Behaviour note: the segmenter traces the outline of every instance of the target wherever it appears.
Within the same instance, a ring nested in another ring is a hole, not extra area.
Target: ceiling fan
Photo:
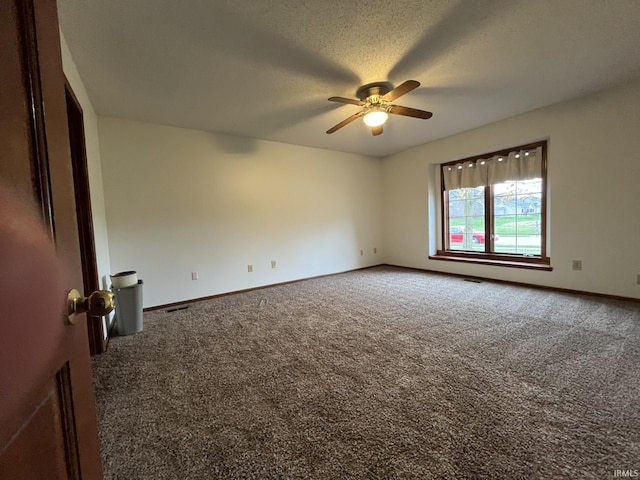
[[[434,115],[430,112],[392,104],[394,100],[418,87],[420,83],[414,80],[409,80],[394,88],[387,82],[376,82],[365,85],[359,88],[356,93],[360,100],[341,97],[332,97],[327,100],[340,103],[351,104],[364,107],[361,111],[356,113],[329,129],[326,133],[331,134],[362,116],[364,123],[372,128],[372,134],[376,136],[383,133],[383,125],[386,121],[389,113],[423,119],[429,119]]]

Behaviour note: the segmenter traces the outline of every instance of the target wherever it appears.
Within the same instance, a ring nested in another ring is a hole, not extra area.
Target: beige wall
[[[414,148],[383,160],[383,238],[386,262],[398,265],[624,296],[640,298],[640,287],[636,284],[640,266],[640,79],[592,96],[551,106]],[[435,175],[437,164],[535,141],[549,138],[548,162],[549,216],[548,243],[553,272],[545,272],[429,260],[428,255],[434,252],[438,243],[439,189]],[[572,271],[572,259],[583,260],[583,271]]]
[[[362,156],[104,117],[99,117],[100,142],[112,271],[135,270],[144,281],[144,305],[151,306],[373,265],[381,262],[381,160]],[[199,280],[193,281],[190,274],[198,271]],[[277,261],[277,268],[271,269],[271,260]],[[253,265],[253,273],[246,271],[249,264]]]

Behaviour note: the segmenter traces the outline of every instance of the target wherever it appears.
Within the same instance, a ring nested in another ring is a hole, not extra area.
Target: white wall
[[[99,117],[100,142],[112,271],[135,270],[144,282],[144,306],[148,307],[264,285],[352,269],[381,263],[381,160],[362,156],[111,118]],[[191,280],[191,271],[198,271],[199,280]],[[271,269],[271,260],[277,261],[277,268]],[[253,265],[254,271],[248,274],[248,264]]]
[[[97,116],[91,103],[72,57],[65,39],[61,31],[61,48],[63,68],[66,77],[83,111],[84,128],[90,192],[97,266],[102,289],[108,289],[110,285],[109,277],[110,271],[110,264],[108,238],[102,175],[102,171],[99,145]]]
[[[383,160],[383,242],[385,246],[385,261],[391,264],[630,297],[640,298],[640,287],[635,283],[640,270],[640,79],[630,83],[584,98],[555,105],[411,149]],[[439,188],[434,179],[437,164],[548,138],[549,239],[552,273],[502,267],[465,264],[427,259],[434,252],[437,239],[435,217],[439,209]],[[572,258],[583,261],[583,271],[572,271]]]

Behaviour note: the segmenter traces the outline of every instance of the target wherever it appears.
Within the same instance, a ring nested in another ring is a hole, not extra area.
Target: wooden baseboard
[[[520,282],[477,276],[445,272],[438,271],[434,270],[403,266],[384,263],[375,265],[328,274],[302,278],[290,281],[282,282],[228,292],[171,303],[144,308],[144,312],[174,308],[196,302],[213,299],[225,296],[248,292],[272,287],[290,284],[312,279],[332,276],[354,271],[364,270],[380,266],[385,266],[435,274],[457,277],[479,281],[488,281],[500,283],[554,291],[573,294],[585,295],[616,300],[629,301],[640,303],[640,299],[632,297],[619,296],[594,292],[556,287]]]
[[[379,264],[370,266],[347,270],[339,272],[308,277],[289,281],[263,285],[261,286],[238,290],[202,297],[149,307],[143,309],[144,312],[148,312],[158,310],[162,310],[177,307],[196,302],[213,299],[225,296],[259,290],[272,287],[290,284],[312,279],[332,276],[344,273],[369,269],[379,266],[384,264]]]
[[[542,285],[523,282],[518,282],[514,281],[497,279],[488,277],[477,276],[439,271],[427,269],[389,264],[382,264],[384,265],[396,268],[400,268],[409,270],[456,277],[478,281],[485,281],[540,289],[572,294],[584,295],[615,300],[628,301],[640,303],[640,298],[619,296],[594,292]]]

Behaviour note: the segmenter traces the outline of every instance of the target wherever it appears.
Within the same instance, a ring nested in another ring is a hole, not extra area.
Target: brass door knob
[[[115,297],[112,292],[105,290],[94,291],[89,297],[82,296],[77,289],[73,289],[68,293],[67,306],[67,314],[69,323],[74,324],[80,314],[87,313],[92,316],[105,316],[115,309]]]

